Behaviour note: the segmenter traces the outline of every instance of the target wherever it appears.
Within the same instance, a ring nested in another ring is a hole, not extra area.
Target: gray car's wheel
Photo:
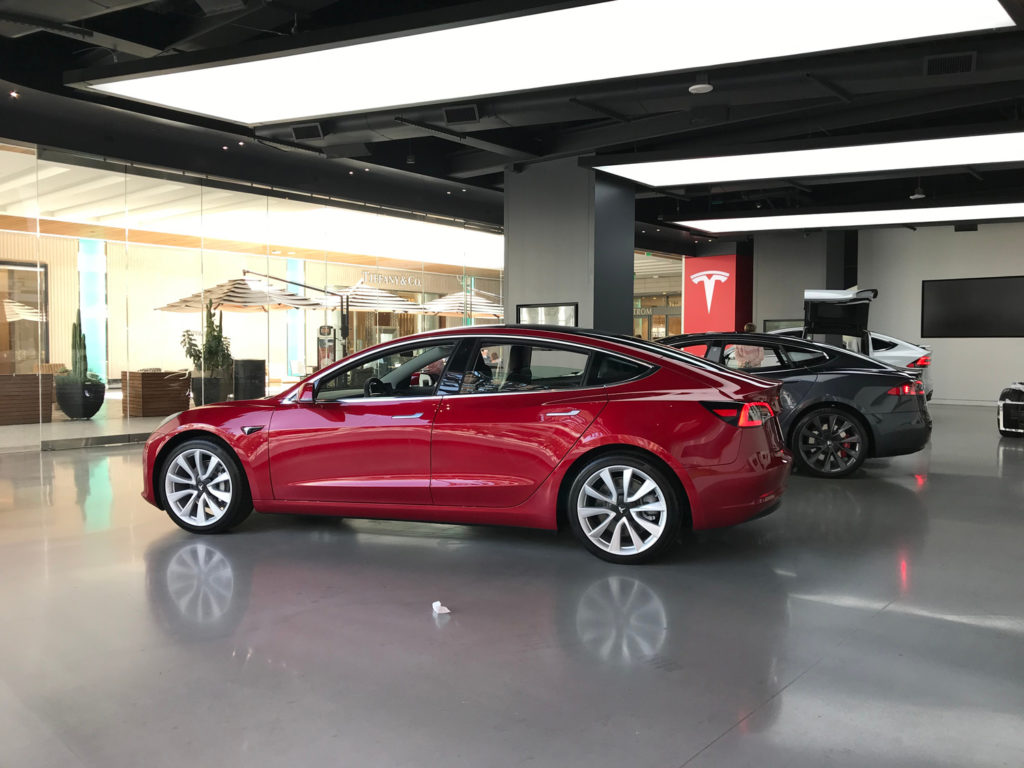
[[[1024,438],[1024,433],[1017,431],[1010,431],[999,428],[999,432],[1001,436],[1011,438]]]
[[[577,473],[569,491],[567,515],[572,530],[588,550],[602,559],[618,563],[639,563],[654,559],[676,541],[681,519],[683,515],[676,487],[662,469],[635,455],[623,453],[606,455],[587,464]]]
[[[797,466],[802,472],[819,477],[837,478],[848,476],[857,470],[867,458],[868,448],[868,430],[859,418],[844,410],[835,408],[820,408],[805,414],[796,425],[793,432],[792,450]]]
[[[198,533],[219,533],[230,529],[243,521],[253,508],[247,483],[233,456],[217,443],[202,439],[194,439],[177,446],[161,465],[158,482],[162,492],[164,507],[173,521],[185,530]]]

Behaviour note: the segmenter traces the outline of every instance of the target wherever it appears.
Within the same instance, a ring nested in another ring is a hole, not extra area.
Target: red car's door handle
[[[404,415],[395,415],[391,417],[394,419],[414,419],[422,417],[424,413],[420,412],[419,413]]]
[[[551,412],[544,415],[547,416],[552,417],[557,416],[574,416],[579,414],[581,412],[577,409],[561,412]]]

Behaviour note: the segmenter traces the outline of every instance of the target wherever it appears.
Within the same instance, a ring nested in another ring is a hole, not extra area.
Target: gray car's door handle
[[[577,409],[561,412],[551,412],[544,415],[548,416],[574,416],[579,414],[581,412]]]
[[[420,412],[419,413],[404,415],[395,415],[391,417],[394,419],[414,419],[422,417],[424,413]]]

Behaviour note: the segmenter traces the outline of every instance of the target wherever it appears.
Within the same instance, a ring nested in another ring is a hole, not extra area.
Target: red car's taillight
[[[931,356],[926,354],[913,361],[909,363],[906,367],[919,368],[925,368],[931,365]]]
[[[769,403],[764,402],[739,403],[735,402],[707,402],[702,405],[725,422],[737,427],[751,427],[760,426],[775,415]]]
[[[924,385],[919,381],[914,381],[890,388],[887,392],[888,395],[900,395],[911,396],[918,395],[925,396],[925,390]]]

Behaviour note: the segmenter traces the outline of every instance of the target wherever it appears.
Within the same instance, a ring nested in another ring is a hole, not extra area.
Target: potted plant
[[[81,329],[81,312],[79,308],[72,330],[72,367],[70,371],[66,369],[55,376],[56,396],[59,407],[71,419],[87,419],[92,417],[103,404],[105,393],[105,385],[96,374],[88,371],[87,353],[85,336]]]
[[[215,321],[211,300],[206,307],[203,328],[203,342],[200,347],[196,334],[191,330],[185,330],[182,335],[181,345],[194,367],[195,372],[192,378],[192,394],[196,405],[225,401],[231,389],[231,372],[232,362],[229,339],[224,337],[222,328],[223,316],[221,312],[219,322]]]

